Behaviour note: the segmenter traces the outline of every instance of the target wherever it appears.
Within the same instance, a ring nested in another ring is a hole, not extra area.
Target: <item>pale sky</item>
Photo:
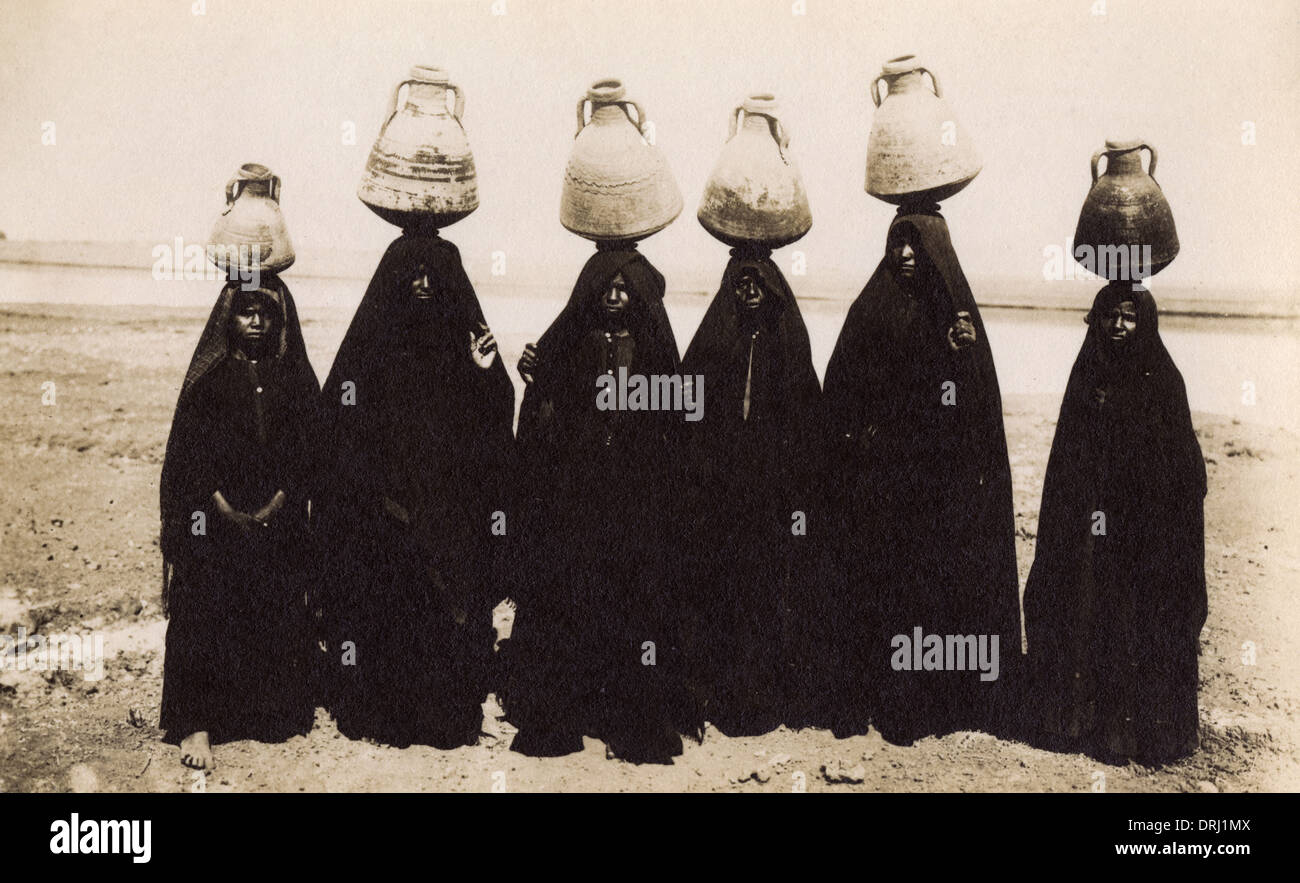
[[[171,241],[177,234],[201,243],[222,203],[224,183],[244,161],[265,163],[283,178],[283,208],[298,249],[380,249],[398,233],[358,202],[355,189],[393,89],[414,63],[443,66],[465,90],[466,127],[478,168],[481,208],[445,234],[459,245],[472,275],[487,273],[493,251],[506,251],[509,276],[520,282],[571,282],[592,245],[563,230],[557,219],[562,172],[573,139],[575,103],[594,79],[617,75],[646,110],[683,193],[686,208],[677,222],[642,246],[669,279],[717,277],[727,253],[694,219],[703,185],[726,137],[728,113],[749,91],[775,91],[809,192],[813,232],[792,248],[806,251],[809,277],[865,279],[879,259],[892,209],[862,190],[873,77],[890,57],[915,52],[939,75],[946,97],[985,160],[982,174],[944,207],[967,275],[1040,276],[1044,247],[1067,244],[1089,185],[1088,157],[1108,138],[1145,137],[1160,150],[1158,177],[1173,207],[1183,251],[1159,281],[1180,287],[1290,289],[1296,272],[1299,4],[1287,1],[1176,2],[1172,0],[906,0],[719,0],[707,3],[546,0],[255,3],[238,0],[76,3],[6,0],[0,8],[0,112],[0,227],[10,238]],[[43,123],[54,123],[55,145],[42,145]],[[356,144],[342,141],[347,122],[356,124]],[[1246,123],[1254,124],[1255,145],[1241,143]]]

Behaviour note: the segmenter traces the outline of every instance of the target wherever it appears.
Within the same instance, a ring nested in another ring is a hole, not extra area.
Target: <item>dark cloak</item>
[[[322,392],[324,454],[318,484],[319,536],[323,573],[329,704],[343,734],[401,745],[417,742],[449,747],[476,741],[481,727],[481,703],[486,697],[493,642],[491,610],[506,593],[498,588],[499,536],[492,535],[493,511],[506,512],[512,440],[513,387],[499,354],[486,370],[474,364],[469,341],[485,320],[455,245],[434,235],[407,233],[389,246],[355,314]],[[428,270],[435,292],[427,302],[415,298],[409,287],[421,263]],[[355,664],[346,664],[345,650],[355,647]]]
[[[851,308],[825,373],[824,398],[837,479],[831,482],[838,524],[841,669],[845,675],[845,727],[861,730],[873,694],[872,716],[884,733],[905,740],[928,733],[968,727],[1005,728],[1020,654],[1020,621],[1011,476],[995,364],[980,313],[951,244],[946,223],[936,210],[897,214],[889,232],[907,224],[919,240],[916,297],[901,284],[887,254]],[[913,635],[918,625],[926,635],[999,635],[998,681],[980,682],[978,671],[894,671],[892,637]],[[946,333],[960,311],[968,311],[978,339],[958,353],[950,350]],[[956,404],[943,404],[944,382],[955,383]]]
[[[705,377],[703,420],[684,424],[683,536],[692,600],[689,618],[692,679],[708,698],[707,717],[725,733],[759,732],[802,717],[802,707],[825,687],[812,679],[814,638],[820,635],[815,544],[818,532],[807,524],[819,502],[814,483],[820,464],[819,408],[820,386],[812,361],[808,334],[789,284],[769,256],[745,255],[734,249],[718,290],[683,359],[682,374]],[[757,310],[746,310],[736,301],[735,287],[746,273],[755,276],[766,294]],[[802,512],[801,534],[795,535],[794,512]]]
[[[1193,429],[1183,380],[1158,335],[1156,303],[1149,292],[1126,283],[1103,288],[1088,315],[1089,331],[1072,371],[1062,405],[1046,473],[1038,525],[1036,555],[1025,591],[1025,619],[1039,721],[1049,734],[1109,755],[1161,761],[1188,753],[1197,746],[1198,637],[1207,615],[1204,551],[1203,500],[1207,490],[1204,460]],[[1133,300],[1138,314],[1136,331],[1121,355],[1114,355],[1103,324],[1108,311],[1123,300]],[[1094,535],[1095,512],[1105,513],[1104,535]],[[1104,402],[1097,403],[1097,389],[1104,389]]]
[[[614,754],[629,760],[666,762],[680,750],[680,658],[676,630],[681,609],[673,594],[676,569],[667,540],[670,528],[670,457],[680,411],[601,411],[596,406],[596,376],[616,364],[615,345],[605,335],[599,299],[619,272],[629,295],[626,347],[632,347],[628,373],[677,374],[678,352],[663,305],[664,279],[635,248],[601,246],[583,267],[568,303],[537,344],[539,363],[522,403],[519,427],[524,557],[513,596],[519,604],[511,639],[506,713],[521,730],[512,747],[524,753],[555,754],[580,749],[582,734],[603,739]],[[655,665],[643,665],[645,642],[654,642]]]
[[[240,286],[227,284],[213,307],[183,382],[169,436],[160,480],[161,546],[164,559],[163,605],[168,615],[160,725],[171,741],[205,730],[213,741],[253,738],[276,740],[311,729],[315,703],[309,675],[310,629],[304,597],[309,486],[318,384],[306,353],[293,298],[281,279],[264,275],[263,286],[277,306],[275,354],[251,363],[233,354],[229,344],[231,318]],[[286,501],[264,530],[247,537],[218,514],[212,495],[219,490],[233,508],[250,514],[269,502],[278,489],[286,493]],[[195,512],[203,512],[204,533],[195,534]]]

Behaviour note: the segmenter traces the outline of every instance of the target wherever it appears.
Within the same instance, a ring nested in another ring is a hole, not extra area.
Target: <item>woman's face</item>
[[[762,305],[765,294],[763,287],[755,275],[747,271],[742,274],[738,280],[734,291],[738,304],[743,311],[755,311]]]
[[[614,320],[623,318],[629,306],[630,298],[625,286],[625,281],[621,274],[617,274],[611,281],[601,299],[601,308],[607,319]]]
[[[1137,326],[1137,309],[1133,301],[1125,300],[1111,308],[1103,317],[1103,327],[1108,339],[1116,346],[1123,346],[1134,336]]]
[[[908,281],[916,280],[918,268],[916,245],[913,241],[913,233],[909,227],[902,227],[890,239],[887,252],[893,272],[901,279]]]
[[[430,272],[424,264],[420,264],[417,268],[413,278],[410,283],[410,291],[417,300],[431,300],[435,293]]]
[[[237,346],[246,353],[253,353],[262,350],[274,329],[275,319],[275,311],[274,304],[269,297],[260,293],[254,293],[250,295],[241,295],[237,301],[232,318],[232,330]]]

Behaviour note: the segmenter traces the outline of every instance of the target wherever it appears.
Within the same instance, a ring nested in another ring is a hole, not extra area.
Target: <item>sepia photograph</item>
[[[0,4],[0,392],[0,807],[35,824],[34,854],[122,853],[143,864],[216,794],[838,794],[884,811],[920,797],[933,812],[958,812],[954,794],[1021,795],[1006,819],[1052,813],[1025,795],[1072,795],[1072,814],[1107,801],[1114,818],[1085,839],[1086,854],[1250,855],[1253,831],[1237,796],[1300,791],[1300,390],[1300,247],[1300,7],[1290,0],[352,0],[3,0]],[[1099,795],[1165,794],[1178,810],[1142,810]],[[235,804],[268,821],[280,813],[266,796]]]

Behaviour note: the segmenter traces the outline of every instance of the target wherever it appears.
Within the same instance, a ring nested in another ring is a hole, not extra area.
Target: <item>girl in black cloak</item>
[[[1006,726],[1011,703],[1006,690],[1016,673],[1021,634],[1011,478],[995,365],[979,311],[955,255],[944,218],[933,208],[902,208],[890,226],[886,256],[850,309],[827,369],[823,393],[835,456],[840,574],[840,669],[848,679],[840,729],[862,732],[869,712],[885,736],[900,742],[959,728]],[[899,634],[912,641],[917,627],[926,635],[985,635],[989,655],[998,636],[998,680],[985,683],[970,658],[965,671],[895,670]]]
[[[182,386],[167,444],[160,484],[161,546],[164,559],[163,605],[168,617],[160,725],[170,741],[181,741],[182,762],[197,768],[212,767],[211,743],[248,738],[276,741],[310,730],[315,712],[309,677],[310,633],[302,574],[305,563],[310,460],[318,385],[306,353],[292,295],[276,276],[264,276],[260,290],[246,291],[234,282],[225,286],[204,328]]]
[[[327,591],[325,611],[329,705],[342,733],[401,746],[418,743],[450,748],[478,741],[494,638],[490,612],[504,594],[496,590],[499,536],[493,536],[493,512],[505,512],[512,443],[513,389],[455,246],[432,232],[408,231],[389,246],[350,325],[321,395],[326,448],[319,483],[320,537]]]
[[[535,346],[527,349],[519,369],[528,383],[518,426],[526,562],[513,596],[519,604],[509,648],[508,718],[520,728],[511,748],[525,754],[554,755],[581,750],[583,734],[603,740],[613,755],[636,762],[668,763],[682,751],[679,649],[675,632],[681,606],[673,596],[674,570],[669,547],[670,451],[681,412],[601,410],[597,405],[598,375],[677,375],[678,351],[663,305],[664,279],[630,243],[600,243],[580,274],[568,304]]]
[[[1099,292],[1087,317],[1089,330],[1069,379],[1046,472],[1034,562],[1025,591],[1025,620],[1037,708],[1044,731],[1067,747],[1158,763],[1190,753],[1198,745],[1198,637],[1207,615],[1204,551],[1203,501],[1207,487],[1203,457],[1193,429],[1183,380],[1158,335],[1156,302],[1144,287],[1114,282]]]
[[[818,474],[817,413],[821,389],[811,359],[809,338],[792,291],[766,249],[733,249],[721,285],[687,351],[681,369],[685,376],[703,375],[708,396],[702,421],[685,423],[684,532],[693,597],[688,644],[692,654],[692,678],[707,697],[706,715],[724,734],[759,733],[802,717],[792,703],[805,707],[818,690],[805,648],[818,630],[819,611],[812,593],[818,583],[807,520],[814,504],[813,478]]]

